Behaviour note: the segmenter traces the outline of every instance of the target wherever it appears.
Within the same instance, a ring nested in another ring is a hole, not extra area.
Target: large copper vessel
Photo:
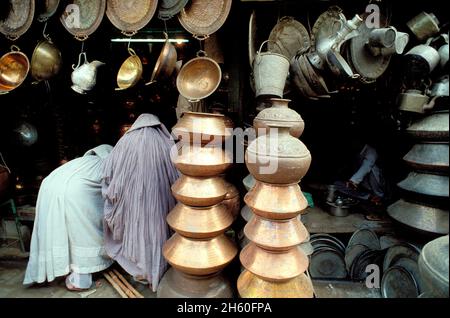
[[[226,182],[227,192],[226,196],[223,202],[224,205],[226,205],[227,209],[231,214],[232,215],[234,220],[236,220],[239,214],[240,210],[240,198],[238,189],[233,185],[233,184]]]
[[[172,192],[175,198],[180,202],[187,205],[200,207],[204,207],[216,205],[222,202],[225,198],[228,191],[224,181],[221,177],[201,178],[197,178],[186,176],[181,176],[172,187]]]
[[[170,227],[178,233],[186,237],[191,238],[203,239],[204,238],[213,238],[224,233],[233,223],[233,217],[224,203],[219,204],[211,207],[192,207],[179,203],[169,214],[167,217],[167,221]]]
[[[267,133],[269,129],[268,124],[285,124],[290,126],[290,133],[293,137],[298,138],[302,135],[305,127],[305,124],[302,118],[297,112],[293,110],[288,107],[290,100],[284,99],[273,98],[269,100],[273,106],[262,111],[258,114],[254,120],[254,128],[257,134],[260,132]]]
[[[261,182],[257,182],[254,188],[245,196],[244,200],[254,213],[264,218],[279,220],[286,220],[294,218],[306,210],[308,203],[298,184],[282,185],[274,185]]]
[[[311,162],[311,156],[309,151],[305,145],[299,140],[290,135],[290,125],[268,124],[270,131],[268,135],[264,135],[259,137],[248,146],[246,154],[246,162],[248,170],[257,180],[268,183],[275,184],[290,184],[299,183],[309,169]]]
[[[237,283],[240,293],[240,297],[245,298],[313,298],[314,294],[313,286],[311,280],[304,273],[295,278],[286,282],[273,282],[264,280],[246,270],[240,275]]]
[[[235,257],[238,251],[234,244],[224,234],[213,239],[207,239],[203,240],[186,238],[178,234],[176,234],[165,243],[163,250],[163,255],[174,268],[188,274],[202,276],[216,273],[224,269]]]

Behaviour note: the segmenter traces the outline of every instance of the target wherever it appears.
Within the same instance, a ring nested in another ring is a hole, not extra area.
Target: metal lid
[[[319,16],[314,25],[311,34],[311,46],[317,46],[317,44],[320,40],[328,38],[336,34],[341,28],[341,17],[342,9],[336,6],[333,6]]]
[[[384,274],[382,279],[382,283],[381,290],[383,298],[417,298],[419,295],[417,284],[412,274],[402,267],[394,266],[387,270]]]
[[[153,17],[156,11],[158,2],[157,0],[107,0],[106,14],[111,23],[124,34],[128,36],[132,36],[147,25]]]
[[[63,14],[59,19],[68,32],[73,35],[77,39],[81,41],[85,40],[98,29],[103,19],[106,7],[106,0],[99,0],[95,1],[89,0],[68,0],[67,5]]]
[[[31,25],[34,17],[35,11],[35,0],[10,0],[11,8],[7,17],[4,21],[0,21],[0,33],[4,34],[8,39],[12,40],[16,40],[26,32],[27,32]]]
[[[158,15],[159,19],[164,20],[168,20],[175,16],[185,7],[189,0],[160,0],[159,3],[159,8]]]

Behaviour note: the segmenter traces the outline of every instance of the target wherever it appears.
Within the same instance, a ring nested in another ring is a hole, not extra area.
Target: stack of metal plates
[[[326,234],[316,234],[311,236],[310,242],[314,250],[311,256],[310,267],[310,274],[313,279],[345,279],[348,275],[345,263],[345,245],[340,240],[333,236]]]

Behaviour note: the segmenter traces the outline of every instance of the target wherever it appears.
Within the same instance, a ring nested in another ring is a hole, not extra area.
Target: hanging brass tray
[[[45,0],[44,3],[42,12],[38,12],[38,15],[37,20],[40,22],[45,22],[55,14],[58,8],[60,1],[61,0]]]
[[[31,25],[34,17],[35,11],[35,0],[11,0],[11,8],[8,16],[5,20],[0,22],[0,33],[4,34],[8,39],[12,40],[16,40],[26,32],[27,32]]]
[[[201,0],[191,0],[189,4],[184,7],[179,14],[179,20],[182,26],[197,39],[205,39],[210,35],[214,33],[220,29],[226,21],[231,9],[232,0],[211,0],[207,1]]]
[[[162,20],[168,20],[175,16],[185,7],[189,0],[161,0],[159,6],[158,14],[158,18]]]
[[[69,0],[63,14],[59,19],[68,32],[74,36],[78,40],[83,41],[85,40],[98,29],[103,19],[106,7],[106,0],[99,0],[95,1],[89,0]]]
[[[111,23],[124,34],[128,36],[132,36],[147,25],[153,17],[157,9],[158,1],[156,0],[107,0],[106,14]]]

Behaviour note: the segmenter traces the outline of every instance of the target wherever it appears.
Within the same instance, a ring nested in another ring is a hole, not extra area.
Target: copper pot
[[[299,183],[306,174],[309,169],[312,159],[309,151],[305,145],[299,140],[290,135],[290,125],[268,124],[271,129],[268,135],[264,135],[259,137],[250,144],[246,152],[246,164],[249,171],[257,180],[268,183],[275,184],[288,184]]]
[[[260,182],[257,182],[254,188],[245,196],[244,200],[254,213],[264,218],[279,220],[286,220],[294,218],[307,209],[308,203],[300,188],[297,184],[278,186]]]
[[[223,202],[223,204],[227,207],[227,211],[232,215],[234,220],[236,220],[239,214],[240,210],[240,201],[239,192],[238,190],[233,184],[226,182],[227,189],[227,193]]]
[[[227,119],[224,115],[203,113],[185,112],[173,129],[172,132],[176,137],[180,139],[185,143],[200,145],[201,144],[216,144],[223,143],[224,140],[232,136],[232,130],[233,126],[231,120]]]
[[[299,276],[285,282],[272,282],[264,280],[246,270],[240,274],[237,284],[238,291],[241,298],[257,298],[261,299],[270,298],[313,298],[314,294],[313,286],[311,280],[304,274],[299,275]]]
[[[254,128],[257,134],[261,132],[264,134],[268,132],[269,128],[267,124],[271,123],[280,124],[285,124],[290,126],[290,133],[293,137],[298,138],[302,135],[305,127],[305,124],[301,116],[295,111],[289,108],[288,105],[291,100],[285,99],[272,98],[270,100],[273,106],[262,111],[258,114],[254,120]]]
[[[18,47],[13,45],[11,48],[11,52],[7,53],[0,58],[0,93],[5,93],[13,90],[20,86],[25,80],[27,76],[30,69],[30,63],[26,55],[20,51]]]
[[[185,238],[177,233],[165,243],[163,250],[163,254],[167,261],[176,269],[188,274],[195,275],[209,275],[221,271],[234,259],[237,254],[237,249],[231,241],[224,235],[222,235],[210,240],[202,240]]]
[[[176,167],[182,174],[194,177],[212,177],[217,176],[225,172],[232,164],[233,159],[219,146],[208,146],[192,145],[181,143],[178,146],[177,153],[172,156],[172,160]]]
[[[227,193],[227,188],[223,179],[219,177],[205,178],[201,178],[185,176],[183,174],[175,183],[172,187],[172,192],[175,198],[180,202],[186,205],[200,207],[206,207],[215,205],[220,203],[224,200]]]
[[[244,232],[247,238],[259,246],[266,249],[274,251],[285,251],[302,243],[306,240],[309,234],[305,227],[297,217],[289,220],[275,221],[262,218],[258,216],[254,216],[244,228]]]
[[[265,280],[273,282],[285,282],[299,276],[307,270],[309,263],[307,256],[297,247],[282,252],[270,251],[257,246],[255,243],[252,242],[244,247],[240,255],[241,264],[249,271]]]
[[[233,224],[233,218],[226,205],[220,204],[210,207],[191,207],[179,203],[169,214],[167,217],[167,222],[171,228],[184,237],[201,239],[206,238],[212,238],[222,234]]]
[[[157,298],[233,298],[234,294],[231,285],[228,280],[227,281],[221,273],[205,276],[198,276],[188,275],[174,269],[175,268],[170,268],[163,277],[158,286],[157,294]]]

